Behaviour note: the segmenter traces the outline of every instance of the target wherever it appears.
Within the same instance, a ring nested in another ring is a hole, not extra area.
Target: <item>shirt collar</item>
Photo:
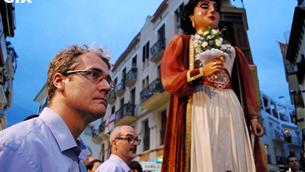
[[[46,107],[45,107],[39,116],[39,118],[43,120],[49,128],[54,136],[57,143],[58,144],[61,151],[62,152],[64,151],[78,146],[69,129],[64,121],[60,116],[60,115],[51,109]]]
[[[127,165],[125,161],[122,160],[119,156],[112,154],[111,155],[109,159],[119,162],[124,170],[125,171],[129,171],[130,169],[128,165]]]

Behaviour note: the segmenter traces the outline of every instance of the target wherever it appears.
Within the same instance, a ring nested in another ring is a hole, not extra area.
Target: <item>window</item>
[[[101,154],[100,152],[101,156],[101,161],[105,161],[105,152],[104,148],[105,150],[105,145],[103,144],[101,144]]]
[[[111,114],[114,114],[115,112],[115,106],[113,106],[111,110]]]
[[[184,5],[184,3],[182,3],[175,11],[175,23],[176,33],[182,33],[181,24],[181,13],[183,9]]]
[[[149,62],[148,58],[149,60],[149,40],[143,47],[142,55],[143,69],[148,65],[148,60]]]
[[[124,99],[123,97],[120,101],[120,108],[122,108],[124,104]]]
[[[135,55],[132,59],[132,67],[136,67],[137,65],[137,55]]]
[[[142,80],[142,89],[145,89],[149,84],[149,76],[146,76],[145,79]]]
[[[126,67],[125,67],[122,72],[122,80],[124,83],[124,81],[126,77]]]
[[[298,67],[297,74],[297,78],[300,84],[301,83],[304,81],[305,73],[305,66],[304,68],[305,64],[305,58],[303,54],[301,56],[301,60],[298,64],[297,62],[297,69]]]
[[[143,151],[149,150],[150,144],[150,134],[149,123],[148,119],[144,121],[143,122],[144,133],[143,142]]]
[[[158,31],[158,40],[161,41],[161,45],[164,46],[165,46],[165,24],[163,24]]]
[[[136,92],[135,88],[131,90],[130,97],[130,102],[131,104],[135,104],[135,90]]]
[[[161,128],[160,133],[161,141],[161,145],[165,144],[164,143],[165,137],[166,124],[167,120],[167,111],[165,110],[166,111],[162,111],[161,114]]]
[[[115,78],[114,80],[115,86],[117,83],[117,78]]]

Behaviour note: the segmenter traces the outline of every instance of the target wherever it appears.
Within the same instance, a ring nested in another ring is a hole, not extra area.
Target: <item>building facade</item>
[[[273,100],[265,94],[261,92],[261,117],[265,132],[264,136],[261,139],[261,143],[265,145],[269,166],[269,171],[278,171],[280,167],[285,167],[287,164],[287,157],[290,155],[294,155],[300,159],[302,155],[302,131],[297,128],[295,111],[293,106],[287,106],[277,102]]]
[[[1,12],[0,19],[0,130],[6,128],[6,109],[11,106],[12,102],[13,86],[13,80],[17,65],[16,61],[17,55],[14,49],[10,43],[7,39],[9,37],[13,37],[14,35],[15,26],[14,3],[5,3],[4,1],[0,1],[0,14]]]
[[[298,0],[298,4],[295,8],[292,23],[289,40],[288,44],[284,46],[281,46],[286,75],[286,79],[289,85],[290,99],[295,108],[296,117],[296,121],[299,128],[302,129],[303,137],[304,139],[305,135],[305,35],[305,4],[304,0]],[[305,149],[305,143],[303,140],[303,153]]]
[[[161,82],[159,73],[161,60],[166,46],[175,34],[181,34],[180,21],[180,14],[183,7],[188,1],[186,0],[164,0],[152,16],[148,16],[144,25],[137,35],[133,39],[114,64],[110,74],[116,83],[116,88],[108,94],[108,105],[105,116],[102,120],[99,130],[99,136],[102,138],[100,160],[106,160],[110,154],[109,134],[115,126],[124,125],[130,125],[134,127],[142,140],[142,144],[138,146],[136,160],[144,163],[151,162],[157,165],[162,162],[163,149],[165,130],[167,118],[167,108],[169,99],[169,95],[163,88]],[[226,26],[225,38],[233,44],[239,46],[244,52],[247,57],[249,62],[253,63],[247,35],[247,22],[244,9],[233,7],[229,1],[223,1],[220,26]],[[257,80],[256,68],[253,66],[253,75]]]

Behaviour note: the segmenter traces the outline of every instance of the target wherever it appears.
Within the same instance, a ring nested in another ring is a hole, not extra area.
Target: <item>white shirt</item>
[[[119,156],[112,154],[111,154],[110,158],[100,165],[96,170],[96,172],[129,172],[130,168],[128,166]]]
[[[50,108],[45,108],[41,113],[39,117],[22,122],[8,128],[0,132],[0,172],[15,172],[19,171],[38,172],[74,172],[85,171],[85,169],[81,159],[85,159],[87,149],[81,142],[74,139],[68,127],[60,116]]]

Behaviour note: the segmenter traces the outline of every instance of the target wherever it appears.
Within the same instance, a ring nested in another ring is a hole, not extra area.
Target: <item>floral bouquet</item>
[[[217,29],[213,29],[210,27],[205,31],[200,31],[196,33],[193,37],[194,46],[196,58],[202,62],[202,64],[205,64],[214,58],[221,56],[223,56],[224,60],[229,57],[230,57],[229,54],[231,54],[232,48],[233,47],[228,44],[223,44],[224,40],[221,36],[222,31],[221,31]]]

